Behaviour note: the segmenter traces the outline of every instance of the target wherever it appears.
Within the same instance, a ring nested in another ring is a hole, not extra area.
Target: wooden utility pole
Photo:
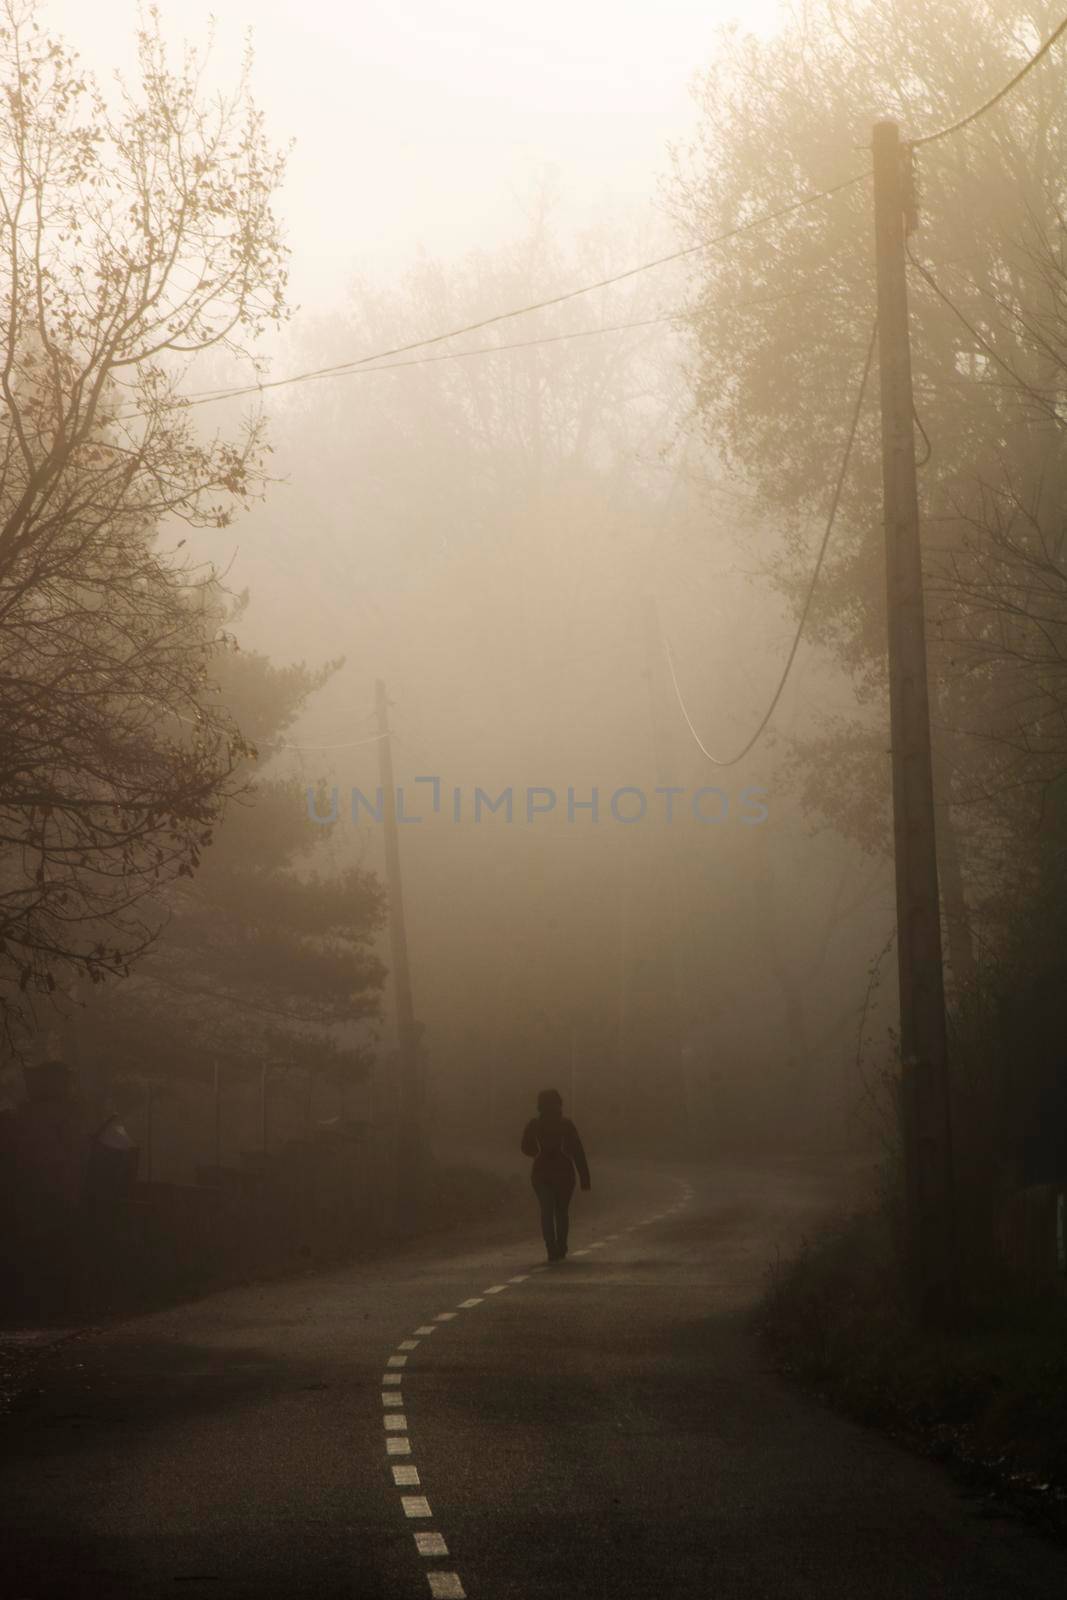
[[[382,792],[393,992],[396,1016],[400,1078],[398,1087],[399,1135],[399,1174],[403,1193],[410,1195],[417,1179],[422,1156],[421,1093],[418,1032],[415,1020],[407,947],[397,826],[397,813],[386,687],[381,679],[376,681],[376,702],[380,772]]]
[[[907,294],[905,243],[911,206],[910,153],[901,143],[896,123],[882,120],[873,132],[874,197],[888,608],[891,728],[900,1005],[901,1103],[905,1154],[910,1262],[915,1305],[924,1321],[937,1322],[951,1315],[957,1296],[949,1086],[934,810]]]
[[[660,861],[668,897],[667,933],[669,945],[668,957],[671,977],[673,1017],[673,1050],[677,1072],[683,1125],[687,1132],[692,1130],[692,1092],[686,1048],[686,1027],[692,1016],[692,1009],[686,1003],[685,985],[682,974],[682,921],[676,852],[672,833],[664,832]],[[666,694],[663,671],[664,647],[656,598],[650,595],[644,601],[644,629],[648,699],[657,785],[666,789],[673,781],[664,710]]]
[[[214,1163],[216,1171],[215,1178],[217,1184],[220,1180],[219,1174],[221,1167],[221,1069],[217,1058],[213,1064],[213,1101],[214,1123]]]
[[[145,1085],[145,1180],[150,1183],[153,1179],[154,1133],[154,1085],[152,1080],[146,1080]]]
[[[630,946],[630,930],[632,891],[629,841],[625,836],[618,842],[623,856],[619,879],[621,896],[618,914],[618,938],[616,1045],[616,1081],[620,1088],[628,1083],[629,1050],[628,1045],[629,1018]]]

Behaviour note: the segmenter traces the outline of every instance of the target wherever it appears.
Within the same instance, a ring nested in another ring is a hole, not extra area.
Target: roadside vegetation
[[[954,1467],[970,1486],[1004,1509],[1015,1510],[1067,1539],[1067,1309],[1061,1296],[1025,1294],[1005,1275],[988,1283],[985,1307],[972,1309],[965,1328],[951,1335],[921,1333],[908,1314],[890,1217],[880,1205],[829,1224],[790,1261],[774,1267],[755,1322],[782,1370],[861,1423],[888,1430],[913,1447]]]
[[[1051,863],[1027,930],[1005,952],[1003,959],[957,995],[951,1018],[956,1218],[961,1300],[958,1321],[940,1333],[919,1328],[909,1305],[905,1257],[903,1173],[891,1053],[868,1085],[864,1118],[881,1145],[878,1179],[866,1207],[840,1214],[806,1243],[796,1258],[774,1265],[755,1322],[784,1370],[863,1424],[889,1429],[924,1452],[949,1462],[976,1491],[1067,1539],[1067,1294],[1057,1269],[1056,1208],[1065,1133],[1059,1020],[1067,978],[1063,954],[1066,897],[1062,877]],[[1018,1090],[1029,1081],[1043,1086],[1035,1102],[1020,1108]]]
[[[1007,1489],[1026,1482],[1033,1502],[1060,1506],[1067,1481],[1067,1287],[1055,1210],[1067,1180],[1067,1058],[1064,1051],[1065,962],[1067,563],[1065,556],[1067,310],[1062,239],[1067,132],[1061,71],[1039,72],[950,141],[921,141],[1006,83],[1062,18],[1056,5],[912,0],[810,0],[769,40],[731,34],[698,88],[699,135],[675,156],[674,214],[695,241],[724,216],[751,216],[773,204],[767,151],[790,152],[796,194],[830,190],[863,170],[874,120],[891,117],[914,147],[915,205],[907,239],[936,810],[951,1057],[954,1179],[961,1301],[953,1332],[920,1333],[910,1317],[902,1256],[903,1170],[896,1117],[897,1041],[865,1006],[854,1035],[857,1115],[873,1123],[883,1144],[882,1183],[864,1211],[841,1219],[773,1273],[759,1322],[785,1366],[861,1420],[905,1431]],[[799,612],[813,565],[805,517],[822,515],[844,419],[841,396],[856,382],[874,313],[870,196],[861,182],[783,218],[774,251],[753,231],[735,248],[696,257],[690,305],[697,418],[785,531],[769,571]],[[849,701],[819,709],[786,740],[795,789],[816,833],[830,828],[877,860],[892,861],[883,510],[877,406],[868,406],[807,627],[851,687]],[[872,968],[868,999],[896,961],[891,937]]]

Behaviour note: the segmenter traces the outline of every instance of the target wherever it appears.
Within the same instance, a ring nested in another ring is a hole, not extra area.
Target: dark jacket
[[[539,1115],[528,1123],[522,1136],[521,1147],[523,1154],[534,1157],[532,1176],[534,1183],[545,1182],[561,1183],[572,1188],[576,1166],[583,1189],[590,1186],[589,1169],[580,1137],[573,1123],[567,1118],[546,1118]]]

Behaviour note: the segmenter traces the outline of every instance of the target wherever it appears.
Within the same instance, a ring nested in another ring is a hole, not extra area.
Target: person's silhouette
[[[563,1116],[563,1099],[556,1090],[544,1090],[537,1096],[538,1115],[527,1124],[520,1143],[523,1154],[534,1158],[531,1179],[540,1205],[542,1230],[549,1261],[563,1260],[567,1253],[569,1205],[574,1188],[576,1167],[582,1190],[587,1191],[591,1188],[589,1171],[582,1143],[574,1124]]]

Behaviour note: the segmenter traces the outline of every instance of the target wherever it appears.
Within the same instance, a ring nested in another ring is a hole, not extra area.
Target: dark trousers
[[[569,1222],[569,1205],[574,1184],[568,1187],[557,1183],[534,1181],[534,1188],[540,1205],[542,1232],[547,1252],[550,1257],[561,1257],[566,1254]]]

